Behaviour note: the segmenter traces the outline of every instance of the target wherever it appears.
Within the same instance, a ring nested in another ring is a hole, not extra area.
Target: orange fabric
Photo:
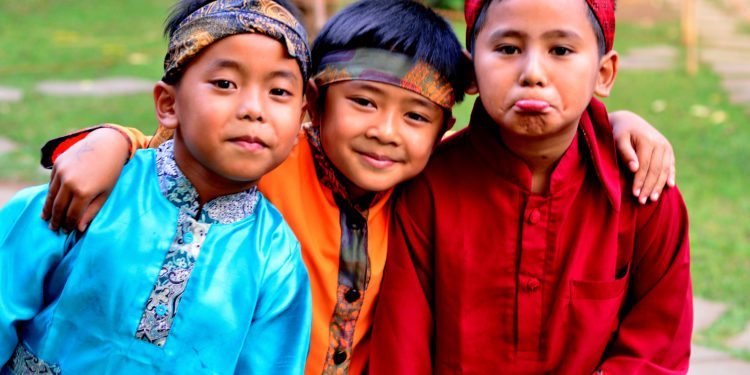
[[[339,255],[341,232],[339,225],[339,210],[334,201],[331,191],[319,183],[313,161],[312,152],[304,133],[300,133],[298,144],[289,157],[282,165],[262,178],[259,186],[260,190],[280,211],[296,235],[302,246],[303,257],[310,277],[313,300],[313,322],[311,343],[305,374],[322,374],[328,348],[329,326],[335,308],[339,268]],[[387,250],[387,233],[390,214],[390,193],[370,208],[368,219],[368,249],[371,271],[371,278],[364,296],[364,302],[355,329],[353,355],[350,370],[350,374],[361,374],[366,366],[369,350],[369,333],[374,313],[374,303],[379,291]]]

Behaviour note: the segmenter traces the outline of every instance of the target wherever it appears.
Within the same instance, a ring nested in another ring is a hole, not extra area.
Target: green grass
[[[726,339],[740,332],[750,320],[750,301],[747,289],[750,284],[750,211],[750,197],[747,193],[747,187],[750,183],[750,174],[746,163],[750,158],[750,130],[747,125],[750,118],[745,109],[729,104],[727,96],[720,88],[720,79],[704,65],[695,77],[685,74],[682,59],[676,70],[665,72],[620,72],[612,97],[607,100],[609,109],[630,109],[642,115],[660,129],[673,143],[677,156],[678,184],[688,207],[691,223],[691,238],[693,285],[695,294],[704,298],[729,303],[729,311],[708,331],[695,337],[698,342],[724,349]],[[617,50],[624,51],[640,46],[668,43],[676,46],[679,39],[679,24],[665,23],[649,28],[620,23],[618,27]],[[750,353],[734,351],[736,355],[750,360]]]
[[[34,93],[34,87],[39,81],[49,79],[91,79],[115,76],[133,76],[157,81],[160,77],[162,59],[166,44],[161,35],[162,23],[172,0],[77,1],[71,0],[46,1],[29,0],[13,2],[0,2],[0,39],[4,42],[0,52],[0,85],[22,88],[25,95],[21,102],[0,104],[0,135],[11,139],[19,145],[19,150],[0,157],[0,180],[40,182],[47,178],[38,169],[38,149],[47,139],[81,127],[106,121],[137,126],[148,132],[156,128],[150,94],[108,98],[51,98]],[[678,183],[688,205],[691,221],[691,237],[695,295],[729,303],[730,309],[715,326],[695,338],[702,344],[723,348],[726,339],[741,331],[750,319],[750,300],[747,289],[750,285],[750,198],[746,187],[750,185],[750,169],[745,165],[750,158],[750,118],[743,109],[729,104],[725,93],[720,89],[719,78],[705,67],[694,77],[686,75],[681,65],[668,72],[620,72],[613,96],[606,101],[611,110],[628,109],[640,114],[653,123],[671,140],[677,153]],[[680,36],[677,22],[662,22],[649,27],[618,21],[617,49],[625,54],[631,48],[660,44],[677,45]],[[467,124],[474,96],[455,109],[458,127]],[[738,356],[750,359],[750,353],[734,352]],[[456,29],[462,34],[464,26],[457,22]]]
[[[163,20],[167,15],[171,0],[76,1],[72,0],[47,1],[43,0],[29,0],[16,2],[0,2],[0,40],[4,41],[0,53],[0,85],[21,89],[25,95],[19,103],[0,103],[0,135],[13,141],[19,146],[16,151],[0,157],[0,179],[30,182],[41,182],[47,178],[38,169],[38,149],[46,139],[81,127],[106,121],[124,123],[150,131],[155,128],[152,102],[149,94],[102,98],[59,98],[43,96],[35,92],[34,87],[43,80],[85,80],[121,76],[136,77],[156,81],[161,77],[161,63],[167,44],[161,33]]]

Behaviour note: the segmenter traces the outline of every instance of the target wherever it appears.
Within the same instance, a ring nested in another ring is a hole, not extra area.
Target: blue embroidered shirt
[[[309,347],[311,307],[309,282],[296,239],[276,209],[255,189],[211,200],[200,209],[197,192],[175,165],[171,141],[156,150],[141,150],[125,168],[116,188],[86,232],[67,235],[51,232],[39,217],[48,187],[43,186],[22,190],[0,212],[0,364],[6,362],[0,373],[192,373],[270,373],[301,374]]]

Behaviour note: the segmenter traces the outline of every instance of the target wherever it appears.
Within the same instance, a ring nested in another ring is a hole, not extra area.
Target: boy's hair
[[[319,73],[322,58],[331,52],[364,48],[375,48],[400,53],[425,62],[433,67],[446,78],[453,88],[456,101],[462,101],[468,80],[467,73],[471,68],[468,59],[463,55],[461,45],[448,23],[433,11],[422,4],[412,0],[361,0],[343,9],[330,19],[315,39],[312,49],[312,75]]]
[[[474,45],[478,34],[485,22],[487,10],[491,4],[500,2],[503,0],[486,0],[483,4],[475,23],[471,29],[471,35],[467,35],[467,49],[474,55]],[[606,52],[606,42],[604,32],[594,12],[587,1],[583,0],[586,4],[586,8],[588,12],[588,18],[593,27],[597,40],[599,55],[601,58]]]
[[[164,34],[167,38],[171,38],[181,22],[191,14],[200,8],[216,0],[180,0],[172,7],[169,15],[164,24]],[[302,19],[300,10],[289,0],[272,0],[276,3],[280,5],[288,11],[299,20]]]

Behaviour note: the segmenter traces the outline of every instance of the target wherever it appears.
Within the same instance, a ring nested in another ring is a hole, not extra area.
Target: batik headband
[[[421,60],[417,61],[406,55],[381,49],[363,48],[359,49],[332,52],[323,57],[320,64],[319,72],[314,78],[316,85],[321,86],[343,81],[358,80],[380,82],[400,87],[421,95],[443,108],[450,110],[456,102],[453,88],[449,81],[431,65]]]
[[[590,8],[593,12],[597,19],[603,32],[605,41],[605,51],[608,52],[613,48],[615,29],[615,0],[586,0]],[[483,6],[487,2],[493,0],[465,0],[465,18],[467,26],[466,37],[466,46],[471,45],[475,24]]]
[[[303,26],[288,10],[271,0],[216,0],[198,9],[183,20],[171,36],[168,51],[165,57],[163,82],[173,83],[178,79],[187,64],[203,49],[222,38],[243,33],[256,33],[265,35],[277,40],[285,46],[290,56],[296,59],[300,67],[305,82],[309,76],[310,53],[307,41],[307,35]]]

